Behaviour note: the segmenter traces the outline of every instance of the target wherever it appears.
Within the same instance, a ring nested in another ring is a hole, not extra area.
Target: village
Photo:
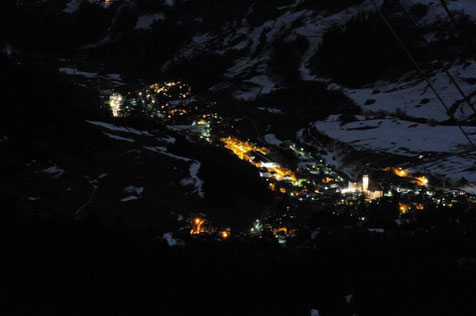
[[[114,92],[104,101],[109,105],[114,116],[138,116],[143,115],[163,121],[169,129],[182,135],[192,142],[203,142],[229,150],[236,158],[247,162],[256,168],[262,180],[275,195],[275,203],[267,209],[266,213],[255,221],[247,231],[234,231],[232,227],[218,227],[212,220],[200,215],[190,217],[188,221],[188,230],[191,237],[214,236],[222,240],[241,237],[276,238],[280,244],[286,244],[288,240],[295,238],[302,230],[311,230],[308,224],[312,211],[327,212],[339,222],[346,218],[346,227],[364,229],[374,232],[383,232],[384,228],[378,225],[385,224],[368,217],[374,207],[390,208],[394,225],[410,224],[416,215],[426,209],[462,207],[467,208],[476,206],[476,196],[454,188],[433,185],[429,179],[431,175],[417,174],[398,166],[389,166],[382,169],[370,168],[362,173],[359,178],[350,179],[328,164],[308,145],[298,143],[292,140],[278,141],[271,133],[266,139],[257,133],[248,133],[246,139],[236,125],[237,118],[221,116],[216,109],[216,102],[206,101],[192,94],[190,86],[180,82],[166,82],[153,84],[142,90],[122,94]]]

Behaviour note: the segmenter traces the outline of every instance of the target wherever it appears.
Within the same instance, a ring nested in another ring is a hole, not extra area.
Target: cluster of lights
[[[401,203],[399,203],[399,210],[401,214],[403,214],[407,212],[410,208],[411,207],[407,204]]]
[[[192,222],[192,227],[190,233],[192,235],[197,235],[203,232],[204,232],[203,227],[204,222],[205,224],[205,219],[197,217]]]
[[[399,208],[400,214],[404,214],[408,212],[412,207],[409,205],[405,203],[399,203]],[[414,207],[415,210],[424,210],[424,205],[420,203],[418,205],[417,203]]]
[[[192,227],[190,231],[190,235],[198,235],[201,233],[210,233],[215,231],[211,230],[204,227],[204,225],[206,221],[205,219],[200,217],[196,217],[191,221]],[[223,230],[218,232],[218,234],[221,238],[226,239],[230,237],[231,236],[230,229],[226,229],[228,230]]]
[[[140,109],[146,114],[152,117],[170,118],[174,116],[187,114],[190,110],[189,108],[186,109],[177,107],[186,104],[183,99],[186,99],[190,97],[190,87],[180,82],[166,82],[164,83],[157,83],[150,85],[144,89],[137,91],[133,93],[129,92],[126,99],[117,94],[111,95],[109,103],[114,116],[127,115],[139,105],[143,108]]]
[[[242,141],[234,137],[229,137],[219,139],[225,144],[225,148],[230,150],[238,157],[242,160],[245,160],[252,164],[256,167],[262,169],[266,169],[272,176],[274,178],[279,181],[286,180],[290,180],[297,183],[297,178],[294,172],[275,163],[265,162],[255,162],[253,157],[249,153],[256,152],[260,153],[266,156],[270,152],[267,148],[263,147],[258,147],[254,145],[247,142]]]
[[[121,108],[124,102],[123,96],[121,94],[117,93],[114,93],[110,96],[109,101],[109,105],[111,109],[113,116],[116,117],[120,116]]]
[[[253,160],[248,154],[252,152],[258,152],[264,155],[269,155],[269,150],[264,147],[258,147],[254,145],[247,142],[242,141],[234,137],[229,136],[228,138],[221,138],[220,141],[224,143],[226,148],[230,150],[238,157],[242,160],[247,160],[245,161],[253,162]]]
[[[427,186],[429,181],[427,180],[429,179],[423,176],[417,177],[410,177],[410,172],[400,167],[388,167],[383,170],[388,171],[393,171],[394,174],[400,177],[409,178],[413,179],[413,181],[412,182],[420,186]]]

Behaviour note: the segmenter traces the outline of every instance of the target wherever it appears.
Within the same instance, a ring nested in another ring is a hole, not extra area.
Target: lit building
[[[378,186],[370,184],[370,180],[368,175],[364,175],[362,178],[362,182],[361,183],[353,182],[349,181],[348,186],[347,188],[340,191],[344,194],[363,194],[365,195],[367,199],[372,200],[380,198],[383,196],[383,192]]]
[[[115,93],[114,93],[110,96],[109,103],[113,116],[116,117],[120,116],[120,111],[122,106],[124,102],[124,100],[121,94]]]
[[[362,185],[363,191],[366,195],[369,189],[369,177],[368,175],[364,175],[362,179]]]

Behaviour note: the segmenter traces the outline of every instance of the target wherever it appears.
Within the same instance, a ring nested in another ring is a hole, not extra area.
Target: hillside
[[[457,155],[472,149],[456,124],[462,124],[470,139],[474,139],[476,83],[474,35],[476,11],[471,0],[451,1],[447,3],[451,18],[439,3],[428,1],[377,1],[378,5],[414,56],[437,92],[437,96],[419,74],[375,10],[372,2],[357,0],[326,1],[284,0],[278,2],[243,0],[227,5],[219,1],[145,1],[50,0],[46,1],[3,2],[4,22],[15,30],[3,36],[3,52],[13,58],[28,59],[35,50],[42,58],[81,85],[124,89],[162,80],[178,80],[187,82],[197,94],[218,102],[220,113],[225,116],[245,116],[251,119],[258,134],[274,134],[281,140],[304,141],[321,152],[326,161],[342,171],[347,168],[353,169],[351,175],[356,177],[363,164],[373,168],[381,167],[361,158],[360,152],[370,151],[391,156],[424,157],[415,168],[456,181],[463,178],[474,181],[474,165],[468,157]],[[163,143],[150,144],[145,136],[140,142],[140,158],[145,149],[147,157],[153,153],[167,160],[175,158],[180,165],[204,163],[195,157],[167,154]],[[296,133],[310,125],[313,132],[332,138],[334,144],[296,137]],[[108,133],[108,141],[130,147],[127,151],[137,151],[134,137]],[[358,115],[359,128],[354,128],[352,122],[342,125],[337,118],[339,114],[350,117]],[[430,154],[445,158],[435,169]],[[346,168],[335,163],[344,159],[348,162]],[[430,137],[436,130],[440,138]],[[189,183],[199,183],[191,177]],[[40,23],[45,17],[49,23]]]

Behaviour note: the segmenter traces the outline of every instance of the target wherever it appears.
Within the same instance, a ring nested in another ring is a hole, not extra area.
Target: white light
[[[261,165],[263,168],[274,168],[278,166],[278,164],[274,162],[262,162]]]

